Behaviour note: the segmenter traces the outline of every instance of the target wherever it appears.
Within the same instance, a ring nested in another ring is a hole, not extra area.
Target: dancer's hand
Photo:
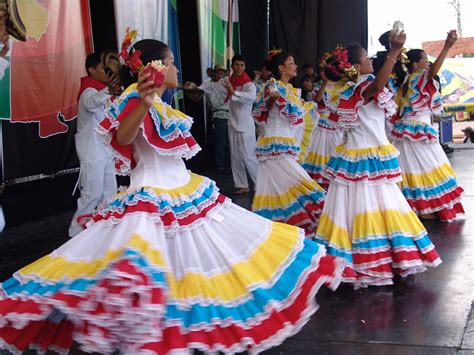
[[[449,49],[454,45],[458,38],[458,35],[456,30],[452,30],[448,32],[447,37],[445,41],[444,47],[447,49]]]
[[[230,89],[232,86],[232,85],[228,76],[224,77],[222,82],[226,89]]]
[[[265,101],[265,104],[268,110],[271,110],[276,102],[280,96],[279,90],[275,87],[274,83],[270,83],[265,89],[265,94],[266,92],[267,97]]]
[[[441,52],[436,59],[433,64],[431,64],[429,69],[428,80],[429,80],[433,79],[435,75],[439,72],[443,64],[445,59],[447,58],[450,48],[454,45],[458,38],[456,30],[452,30],[448,32],[443,48]]]
[[[227,90],[227,91],[229,95],[230,96],[234,95],[235,91],[234,87],[232,85],[228,76],[227,75],[224,79],[224,85]]]
[[[150,73],[145,73],[142,69],[138,75],[137,90],[140,96],[141,102],[148,108],[152,107],[155,98],[156,90],[154,85],[154,81]]]
[[[366,88],[363,94],[364,99],[366,102],[375,95],[385,88],[390,75],[397,60],[398,56],[400,52],[403,47],[406,40],[406,35],[404,31],[392,30],[389,35],[390,49],[387,54],[386,58],[382,66],[378,72],[376,76],[374,81]]]
[[[268,93],[268,96],[271,101],[275,102],[280,96],[280,94],[278,90],[274,87],[271,87],[267,89]]]
[[[406,40],[406,35],[404,31],[399,31],[401,32],[395,31],[391,31],[390,34],[389,38],[390,44],[390,48],[399,51],[402,49]]]
[[[225,77],[223,80],[223,83],[229,94],[229,95],[233,95],[235,92],[234,88],[233,87],[231,82],[230,81],[229,77]]]

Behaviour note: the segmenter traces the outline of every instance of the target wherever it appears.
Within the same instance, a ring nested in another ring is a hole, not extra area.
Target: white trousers
[[[80,196],[77,202],[77,209],[74,215],[69,228],[69,236],[72,237],[81,232],[84,228],[85,223],[90,219],[90,216],[101,202],[111,198],[117,191],[117,187],[114,162],[112,158],[108,158],[90,162],[82,163],[80,169],[79,185],[80,189]]]
[[[258,162],[256,158],[255,151],[256,146],[255,127],[250,128],[244,132],[236,131],[229,125],[229,139],[231,158],[231,165],[234,183],[235,188],[248,188],[249,186],[247,176],[247,172],[255,185],[258,168]]]

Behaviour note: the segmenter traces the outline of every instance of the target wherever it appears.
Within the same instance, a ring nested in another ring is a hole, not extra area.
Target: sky
[[[392,28],[394,21],[399,20],[404,23],[407,35],[406,48],[421,48],[422,42],[427,41],[440,40],[444,40],[448,31],[452,29],[457,29],[457,20],[455,11],[449,0],[368,0],[369,32],[368,50],[369,54],[374,54],[376,51],[384,49],[378,42],[378,37],[383,33]],[[463,33],[463,37],[474,37],[474,22],[471,15],[474,14],[474,0],[461,0],[461,16]]]

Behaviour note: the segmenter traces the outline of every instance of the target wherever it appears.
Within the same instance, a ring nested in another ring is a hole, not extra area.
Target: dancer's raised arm
[[[428,80],[432,79],[439,71],[440,70],[443,63],[447,56],[449,51],[457,40],[458,36],[456,30],[452,30],[448,32],[443,48],[438,57],[435,61],[430,67],[428,76]]]
[[[384,88],[387,83],[389,77],[397,60],[399,54],[406,40],[406,35],[403,31],[397,32],[392,31],[390,34],[390,49],[383,64],[381,68],[377,74],[373,83],[365,90],[363,95],[365,99],[369,99]]]

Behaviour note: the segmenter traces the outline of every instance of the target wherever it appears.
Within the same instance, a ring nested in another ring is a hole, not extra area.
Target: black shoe
[[[446,154],[449,154],[454,152],[454,149],[449,146],[450,145],[445,144],[441,144],[441,145],[443,149]]]
[[[395,284],[404,286],[409,288],[412,287],[416,286],[416,279],[414,274],[406,275],[408,276],[403,277],[397,274],[394,279]]]

